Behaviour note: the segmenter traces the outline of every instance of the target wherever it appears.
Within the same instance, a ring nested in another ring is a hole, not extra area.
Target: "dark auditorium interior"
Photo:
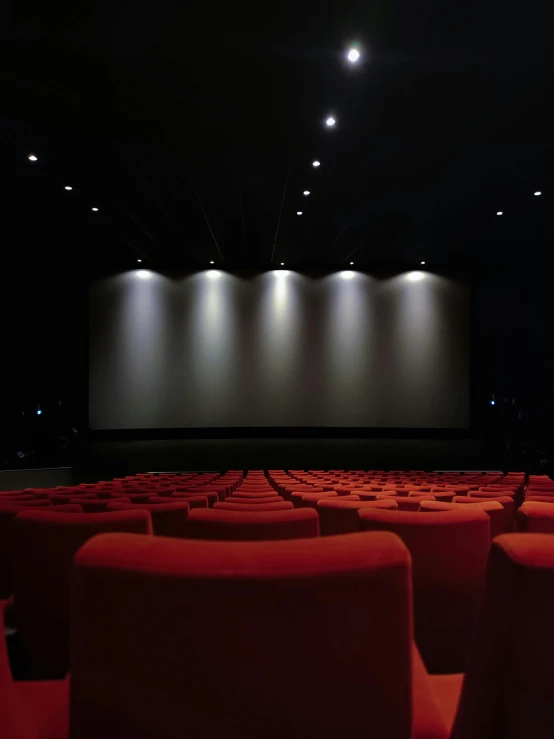
[[[544,2],[303,2],[183,3],[178,0],[17,4],[9,0],[0,7],[0,171],[2,216],[0,442],[0,739],[547,739],[554,736],[554,338],[550,252],[554,239],[554,9]]]

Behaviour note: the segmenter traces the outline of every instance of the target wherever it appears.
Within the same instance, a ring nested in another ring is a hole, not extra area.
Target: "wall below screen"
[[[443,439],[289,438],[271,438],[199,439],[124,441],[92,441],[81,446],[73,462],[76,479],[93,481],[154,470],[182,471],[188,470],[263,469],[491,469],[507,467],[503,450],[480,441],[465,439]]]
[[[348,271],[313,277],[278,269],[245,278],[215,269],[175,278],[146,270],[136,270],[94,281],[90,287],[89,420],[91,430],[244,427],[359,427],[433,429],[461,429],[469,427],[470,290],[466,284],[429,272],[411,272],[380,279],[361,272]]]

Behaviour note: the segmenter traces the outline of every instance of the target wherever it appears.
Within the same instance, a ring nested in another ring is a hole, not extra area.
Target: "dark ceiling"
[[[87,267],[155,266],[258,268],[280,265],[314,268],[337,268],[352,261],[360,268],[380,263],[472,266],[542,258],[553,242],[554,133],[552,15],[547,3],[453,2],[395,0],[208,3],[89,0],[64,4],[13,2],[0,8],[0,147],[6,256]],[[344,55],[353,42],[362,44],[360,64],[348,65]],[[332,112],[338,120],[334,129],[325,128],[323,119]],[[32,151],[39,159],[33,164],[26,158]]]

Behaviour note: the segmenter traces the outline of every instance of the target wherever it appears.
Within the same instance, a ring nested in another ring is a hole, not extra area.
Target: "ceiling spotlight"
[[[72,186],[66,186],[63,188],[67,191],[71,191],[73,189]]]
[[[140,263],[142,262],[142,259],[137,259],[137,262]]]
[[[35,162],[39,159],[33,154],[29,154],[28,156],[28,160],[34,162]]]
[[[97,212],[98,212],[99,209],[96,207],[92,207],[92,211]]]
[[[304,196],[308,196],[310,195],[310,191],[306,190],[302,192]]]
[[[533,194],[536,196],[540,196],[542,194],[541,191],[537,191]]]
[[[425,265],[426,263],[424,260],[420,262],[421,265]]]
[[[352,63],[356,63],[359,59],[360,57],[360,53],[357,49],[353,48],[348,51],[347,57],[348,61]]]
[[[502,216],[503,214],[503,212],[501,211],[499,211],[495,214],[498,216]]]
[[[210,261],[210,264],[213,265],[214,263],[214,261]]]
[[[351,260],[350,265],[354,265],[354,262],[352,261]]]
[[[317,160],[316,159],[313,163],[313,167],[317,168],[318,167],[319,167],[321,163]]]
[[[336,119],[333,117],[331,116],[327,118],[325,122],[328,127],[333,127],[335,124],[336,123]]]
[[[301,211],[297,211],[297,215],[300,216],[304,213]]]
[[[282,266],[284,266],[284,263],[282,262],[279,264]]]

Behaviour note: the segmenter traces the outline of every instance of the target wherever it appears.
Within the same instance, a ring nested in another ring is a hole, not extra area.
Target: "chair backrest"
[[[103,532],[119,531],[137,533],[152,533],[150,514],[146,511],[129,511],[99,514],[58,513],[33,510],[27,510],[18,514],[14,521],[11,556],[14,603],[19,632],[33,674],[38,675],[51,670],[56,672],[67,664],[67,635],[70,595],[70,577],[74,555],[81,545],[94,535]]]
[[[108,506],[108,511],[137,510],[145,510],[149,512],[152,520],[153,533],[158,536],[162,536],[177,537],[181,538],[186,536],[187,519],[190,508],[187,502],[170,502],[162,504],[151,504],[144,502],[134,504],[114,502]]]
[[[471,506],[460,506],[460,511],[445,512],[415,512],[371,510],[366,509],[359,511],[362,530],[388,530],[400,535],[410,551],[413,565],[415,639],[427,667],[433,673],[460,672],[464,670],[470,638],[482,597],[486,564],[490,543],[490,522],[486,513]]]
[[[320,518],[320,524],[321,534],[325,536],[361,532],[361,524],[358,514],[359,510],[376,508],[380,509],[397,510],[396,499],[387,499],[371,501],[346,501],[340,497],[320,499],[317,504],[317,508]]]
[[[518,532],[527,533],[554,533],[554,503],[529,501],[524,503],[518,510],[516,516],[516,528]]]
[[[187,537],[197,539],[226,540],[242,541],[251,540],[273,540],[315,537],[319,536],[319,517],[315,510],[308,508],[279,511],[259,512],[239,512],[217,509],[195,509],[190,512],[187,527]]]
[[[259,512],[268,511],[289,510],[293,508],[293,504],[289,501],[285,501],[273,503],[251,504],[238,503],[226,501],[227,502],[219,502],[214,505],[214,509],[244,512]]]
[[[89,541],[75,557],[72,620],[72,657],[71,736],[88,739],[106,736],[139,739],[180,739],[184,737],[263,737],[267,739],[333,739],[365,734],[383,739],[411,739],[411,665],[410,569],[408,552],[396,536],[381,533],[277,542],[205,542],[108,534]],[[114,613],[118,622],[125,628],[114,628]]]
[[[491,547],[483,606],[476,629],[451,739],[475,739],[480,738],[525,739],[554,736],[554,641],[551,636],[554,619],[554,536],[539,534],[508,534],[496,538]]]

